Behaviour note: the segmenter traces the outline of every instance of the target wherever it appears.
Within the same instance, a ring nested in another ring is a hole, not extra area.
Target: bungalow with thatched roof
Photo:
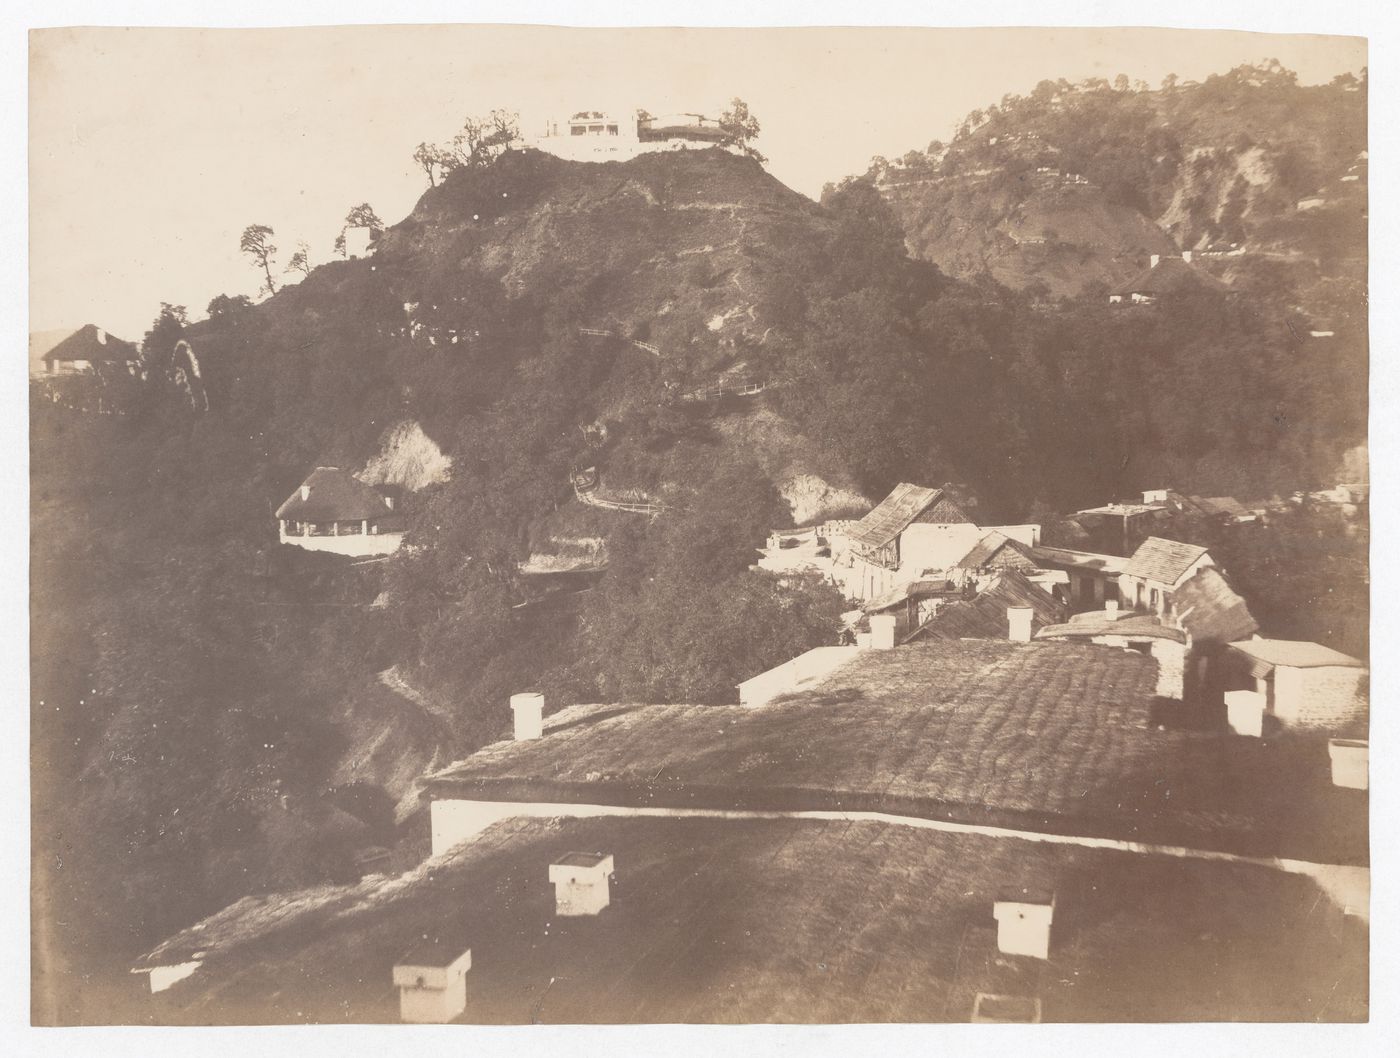
[[[50,375],[69,375],[94,371],[100,368],[115,367],[134,374],[139,366],[139,353],[135,345],[117,338],[93,324],[87,324],[57,344],[43,356],[46,373]]]
[[[394,510],[393,497],[363,483],[348,472],[334,467],[318,467],[276,511],[280,542],[306,549],[355,556],[383,555],[395,551],[402,541],[406,527],[404,520]]]

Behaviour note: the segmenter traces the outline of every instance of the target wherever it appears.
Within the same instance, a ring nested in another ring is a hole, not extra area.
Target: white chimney
[[[1105,600],[1104,616],[1108,621],[1116,621],[1120,615],[1118,600]]]
[[[1160,254],[1152,254],[1150,257],[1150,268],[1156,268],[1160,261]]]
[[[1034,613],[1033,608],[1028,606],[1012,606],[1007,608],[1007,613],[1009,632],[1009,639],[1014,642],[1030,642],[1032,637],[1032,624]]]
[[[1369,787],[1368,764],[1369,744],[1366,740],[1337,739],[1329,739],[1329,753],[1331,761],[1331,777],[1334,786],[1352,789],[1365,790]]]
[[[879,614],[870,616],[871,636],[870,645],[871,649],[888,650],[894,648],[897,619],[894,615]]]
[[[1261,737],[1264,716],[1267,702],[1266,696],[1258,691],[1246,690],[1225,691],[1224,697],[1227,710],[1227,720],[1230,728],[1237,735],[1252,737]]]
[[[310,491],[309,485],[304,484],[300,486],[300,492],[301,500],[304,502],[308,500]]]
[[[385,504],[388,509],[392,510],[394,506],[394,501],[392,495],[384,495],[384,500]]]
[[[572,852],[549,866],[549,878],[555,889],[557,916],[564,917],[595,916],[610,904],[610,877],[614,870],[614,860],[612,854]]]
[[[514,720],[514,737],[516,741],[531,740],[541,738],[543,733],[542,718],[544,703],[544,695],[537,692],[522,692],[511,696],[510,703]]]
[[[401,1021],[414,1024],[446,1024],[456,1019],[466,1007],[465,977],[471,966],[471,949],[455,954],[450,949],[436,943],[426,943],[403,956],[403,961],[392,968],[392,983],[399,989]]]
[[[1006,954],[1027,956],[1047,960],[1054,908],[1054,892],[1021,889],[1004,891],[994,903],[994,916],[998,924],[997,944],[1000,951]]]
[[[99,344],[105,345],[107,341],[107,334],[103,328],[96,328],[96,339]]]
[[[1193,255],[1193,251],[1189,250],[1184,250],[1181,255],[1183,262],[1189,264],[1191,263]]]

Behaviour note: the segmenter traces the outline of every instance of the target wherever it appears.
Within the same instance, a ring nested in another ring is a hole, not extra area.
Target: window
[[[573,136],[580,136],[584,135],[586,130],[583,126],[571,126],[570,133]]]
[[[607,131],[609,135],[616,136],[619,134],[619,129],[618,125],[613,124],[607,126]]]

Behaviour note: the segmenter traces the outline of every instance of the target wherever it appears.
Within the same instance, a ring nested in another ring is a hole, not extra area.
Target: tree
[[[1163,78],[1161,85],[1161,90],[1165,92],[1169,92],[1176,88],[1179,78],[1175,73],[1170,73]]]
[[[429,179],[430,187],[436,186],[437,178],[444,176],[456,165],[451,152],[440,146],[421,142],[414,151],[413,159],[425,172]]]
[[[763,164],[766,159],[750,142],[757,138],[760,132],[760,126],[756,118],[752,116],[746,103],[736,96],[731,102],[730,108],[722,113],[719,119],[719,126],[725,137],[724,145],[739,147],[745,155]]]
[[[230,316],[244,309],[251,307],[252,301],[245,295],[233,295],[221,294],[215,296],[207,306],[207,314],[210,319]]]
[[[289,273],[296,271],[300,271],[309,278],[311,271],[311,267],[309,263],[309,246],[304,240],[298,242],[298,248],[291,258],[285,271]]]
[[[443,149],[450,161],[449,169],[459,166],[480,167],[490,164],[520,138],[518,113],[501,109],[494,109],[484,118],[466,117],[462,128],[451,142],[450,149]]]
[[[264,272],[266,293],[271,294],[276,293],[276,286],[272,274],[271,263],[278,249],[272,242],[275,233],[271,227],[259,224],[253,224],[245,228],[240,239],[240,250],[252,258],[255,266]]]
[[[359,227],[370,228],[371,240],[377,239],[383,232],[385,226],[368,202],[355,206],[347,213],[344,224],[334,244],[334,251],[342,256],[346,254],[346,233],[350,228]]]

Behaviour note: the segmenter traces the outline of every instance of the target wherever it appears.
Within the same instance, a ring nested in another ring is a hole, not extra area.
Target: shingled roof
[[[1067,608],[1047,592],[1029,581],[1024,574],[1008,569],[974,598],[950,603],[908,637],[910,641],[920,638],[949,640],[970,639],[1007,639],[1009,632],[1007,610],[1011,607],[1030,607],[1033,611],[1032,628],[1037,629],[1063,621]]]
[[[47,364],[59,361],[118,362],[130,362],[139,360],[139,352],[134,345],[109,334],[95,325],[89,323],[66,338],[44,354],[43,359]]]
[[[321,523],[348,521],[376,520],[382,525],[392,513],[389,501],[379,491],[361,482],[348,472],[334,467],[317,467],[302,484],[276,511],[276,518],[302,522]]]
[[[1174,605],[1179,620],[1197,645],[1229,643],[1247,639],[1260,629],[1244,598],[1234,591],[1226,577],[1213,567],[1205,567],[1184,582],[1175,592]]]
[[[1037,566],[1030,547],[1018,540],[1008,537],[996,530],[991,530],[957,563],[957,568],[966,569],[980,569],[988,566],[1000,552],[1008,548],[1026,560],[1021,565],[1032,568]]]
[[[889,495],[850,528],[848,535],[851,540],[870,547],[880,547],[894,538],[939,497],[939,490],[900,482]]]
[[[1206,547],[1155,537],[1148,537],[1133,554],[1123,570],[1123,574],[1168,585],[1175,585],[1198,560],[1209,552]]]
[[[890,494],[849,529],[848,536],[853,542],[872,548],[883,547],[922,515],[942,505],[937,521],[953,524],[971,522],[959,505],[946,495],[946,489],[929,488],[908,483],[899,483]]]

